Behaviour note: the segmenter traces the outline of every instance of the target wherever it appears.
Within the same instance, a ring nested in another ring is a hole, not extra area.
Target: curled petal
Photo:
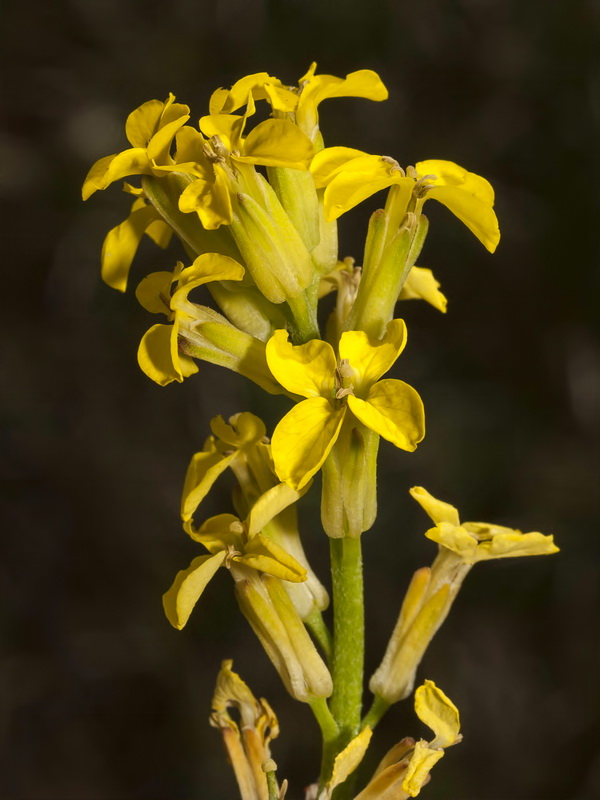
[[[365,401],[351,395],[348,398],[348,404],[353,414],[368,427],[399,448],[412,452],[423,438],[425,433],[424,410],[422,401],[416,390],[404,382],[393,379],[378,381],[371,389]]]
[[[411,495],[421,506],[435,523],[447,522],[456,526],[460,525],[459,514],[457,509],[450,504],[439,500],[432,496],[427,490],[422,487],[414,487],[409,490]]]
[[[423,739],[416,743],[414,751],[406,771],[402,786],[404,790],[412,797],[416,797],[427,780],[432,767],[445,755],[444,750],[441,749],[437,750],[430,748],[428,744]]]
[[[197,212],[203,226],[208,230],[217,229],[221,224],[230,225],[232,220],[232,210],[231,199],[226,178],[216,169],[210,180],[199,178],[188,185],[179,197],[179,209],[185,213]]]
[[[324,396],[333,398],[333,393],[336,364],[335,354],[331,345],[321,340],[314,339],[302,345],[294,346],[288,339],[288,333],[284,330],[277,330],[266,345],[266,355],[268,366],[275,377],[289,392],[306,397]]]
[[[206,555],[195,558],[187,569],[178,572],[174,582],[170,588],[163,596],[163,607],[168,620],[176,629],[182,629],[187,622],[195,605],[199,599],[204,589],[217,570],[223,563],[226,557],[226,552],[222,551],[214,555]]]
[[[359,375],[357,386],[364,390],[368,390],[370,386],[389,370],[405,347],[407,336],[406,326],[403,320],[397,319],[389,322],[385,335],[380,340],[372,339],[363,331],[352,331],[344,332],[341,337],[339,347],[340,358],[349,360],[351,366]]]
[[[113,182],[128,176],[135,175],[153,174],[151,163],[145,148],[132,148],[115,155],[105,157],[96,162],[89,171],[82,188],[82,194],[83,200],[87,200],[95,191],[105,189]]]
[[[210,425],[212,431],[215,436],[236,449],[248,444],[256,444],[262,440],[266,435],[266,427],[264,423],[260,418],[249,412],[241,412],[229,418],[228,424],[220,415],[212,419]]]
[[[445,748],[459,741],[460,721],[458,709],[442,690],[437,687],[433,681],[425,680],[424,684],[415,691],[415,710],[418,717],[435,733],[435,739],[430,743],[430,747]]]
[[[416,163],[415,168],[419,176],[433,175],[437,177],[430,180],[434,185],[456,187],[463,189],[487,204],[493,206],[495,198],[493,187],[486,179],[461,167],[454,162],[442,160],[427,160]]]
[[[143,372],[158,384],[164,386],[174,381],[181,382],[187,377],[199,371],[192,358],[179,352],[177,331],[174,325],[157,324],[151,327],[142,338],[138,350],[138,363]]]
[[[153,206],[146,206],[134,211],[119,225],[109,231],[103,243],[101,262],[101,272],[103,280],[110,286],[120,291],[125,291],[130,267],[143,235],[152,223],[158,221],[158,214]]]
[[[345,167],[335,174],[325,191],[324,198],[324,205],[326,220],[332,221],[380,190],[396,185],[403,187],[408,194],[414,186],[414,180],[403,176],[401,172],[382,157],[374,155],[368,155],[349,161]]]
[[[302,489],[320,468],[327,457],[337,438],[345,415],[345,406],[337,410],[323,397],[312,397],[296,405],[277,425],[272,438],[272,453],[276,471],[280,479],[296,490]]]
[[[184,522],[190,520],[200,504],[217,479],[230,465],[236,456],[235,452],[225,456],[217,451],[196,453],[191,460],[185,478],[181,502],[181,517]]]
[[[448,186],[435,186],[428,192],[427,197],[435,199],[443,204],[469,228],[475,236],[479,239],[489,252],[494,252],[500,240],[498,221],[492,207],[471,193],[461,188]]]
[[[135,292],[136,297],[142,307],[151,313],[162,313],[168,316],[171,314],[170,303],[170,295],[171,287],[174,277],[173,273],[165,271],[161,271],[152,273],[145,277],[138,285]]]

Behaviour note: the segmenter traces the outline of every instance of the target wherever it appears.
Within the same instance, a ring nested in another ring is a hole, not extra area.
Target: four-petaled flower
[[[519,530],[484,522],[460,522],[458,511],[454,506],[436,499],[422,487],[413,487],[410,491],[411,496],[419,503],[436,525],[425,533],[428,538],[438,543],[440,548],[454,553],[465,565],[472,565],[480,561],[500,558],[552,554],[559,551],[553,540],[553,536],[535,532],[524,533]]]
[[[332,221],[378,191],[396,185],[402,197],[405,211],[410,211],[410,200],[414,197],[420,206],[429,198],[435,199],[444,205],[465,224],[490,252],[495,252],[500,236],[497,218],[493,209],[494,201],[494,190],[488,181],[450,161],[440,160],[425,160],[403,170],[394,158],[367,154],[362,151],[344,147],[331,147],[317,153],[310,166],[317,188],[326,187],[324,197],[326,218]]]
[[[338,437],[346,416],[353,417],[401,449],[413,451],[424,436],[424,408],[418,393],[405,382],[395,379],[379,380],[393,365],[406,344],[406,325],[400,319],[390,321],[385,336],[379,341],[373,341],[363,331],[346,331],[340,337],[338,361],[332,345],[320,340],[313,340],[297,347],[290,344],[286,330],[276,331],[267,344],[266,353],[268,365],[276,379],[291,393],[307,398],[296,405],[277,425],[272,438],[272,452],[276,470],[281,479],[297,489],[302,488],[321,467]]]

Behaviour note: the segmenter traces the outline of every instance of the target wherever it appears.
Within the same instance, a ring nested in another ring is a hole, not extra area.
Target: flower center
[[[335,398],[339,400],[350,395],[354,395],[354,384],[353,386],[354,371],[348,359],[341,359],[336,367],[335,374],[335,385],[336,389],[335,394]]]

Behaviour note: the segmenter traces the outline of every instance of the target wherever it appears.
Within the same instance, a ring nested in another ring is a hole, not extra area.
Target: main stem
[[[330,705],[334,717],[340,728],[340,750],[360,731],[363,685],[364,640],[364,615],[361,537],[353,538],[346,537],[330,539],[334,621],[334,639],[332,671],[334,690]]]

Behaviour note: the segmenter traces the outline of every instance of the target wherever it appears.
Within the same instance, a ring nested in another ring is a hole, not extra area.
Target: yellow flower
[[[317,188],[326,187],[324,198],[326,219],[333,220],[378,191],[393,186],[398,186],[405,208],[409,212],[412,197],[421,205],[427,199],[432,198],[443,204],[466,225],[491,253],[496,249],[500,236],[497,219],[493,210],[494,200],[494,190],[488,181],[450,161],[430,160],[420,162],[404,171],[393,158],[366,154],[361,151],[343,147],[331,147],[318,152],[310,166]]]
[[[303,582],[306,578],[306,570],[279,545],[260,532],[262,528],[288,505],[296,501],[301,495],[284,484],[279,484],[261,496],[252,509],[244,522],[232,514],[221,514],[210,518],[196,530],[191,518],[184,523],[184,528],[191,538],[204,545],[211,555],[196,557],[187,569],[179,572],[172,586],[163,598],[165,613],[173,626],[181,630],[187,622],[206,585],[220,566],[226,566],[231,572],[235,579],[244,580],[248,571],[240,570],[237,565],[293,582]]]
[[[120,153],[105,157],[97,161],[90,170],[84,182],[82,193],[84,201],[96,191],[105,189],[113,182],[127,176],[136,175],[162,175],[161,171],[156,169],[157,165],[172,163],[169,152],[175,134],[189,118],[189,107],[175,102],[175,96],[171,93],[166,101],[151,100],[145,103],[130,114],[126,123],[126,136],[133,147]]]
[[[285,87],[280,80],[263,72],[246,76],[235,83],[230,90],[218,89],[212,96],[210,106],[211,114],[230,114],[249,102],[249,98],[256,100],[267,99],[274,111],[284,114],[293,114],[296,123],[313,142],[318,135],[318,106],[323,100],[334,97],[359,97],[379,101],[387,99],[388,93],[378,74],[371,70],[361,70],[351,73],[344,78],[323,74],[315,75],[317,64],[313,62],[306,73],[300,78],[298,88]]]
[[[417,669],[430,642],[445,620],[465,578],[476,562],[495,558],[558,553],[552,537],[537,532],[525,533],[512,529],[485,523],[461,523],[456,507],[435,498],[422,487],[415,487],[410,490],[411,496],[420,504],[437,526],[427,531],[425,535],[439,544],[439,552],[431,568],[422,568],[415,572],[403,601],[399,616],[382,661],[369,683],[370,690],[389,705],[408,696],[412,690]]]
[[[480,561],[498,558],[550,554],[559,552],[559,548],[553,544],[553,536],[535,532],[523,533],[519,530],[483,522],[460,522],[457,509],[449,504],[438,500],[421,487],[413,487],[410,491],[411,496],[420,504],[436,525],[426,532],[426,536],[439,544],[441,548],[448,550],[457,555],[464,564],[472,565]]]
[[[283,582],[304,582],[308,576],[305,568],[280,545],[262,531],[272,520],[304,493],[293,490],[285,484],[279,483],[258,498],[243,521],[231,514],[221,514],[209,519],[196,530],[191,516],[184,524],[185,531],[208,550],[210,554],[195,558],[188,568],[178,573],[173,584],[163,597],[163,606],[168,619],[175,628],[183,629],[204,589],[219,567],[225,566],[234,578],[239,605],[291,695],[300,701],[308,702],[317,697],[328,697],[332,690],[331,676],[284,587]]]
[[[405,800],[409,797],[416,797],[422,788],[429,780],[430,769],[444,756],[444,749],[461,742],[459,711],[450,699],[429,679],[415,691],[415,710],[419,719],[433,731],[435,737],[429,742],[422,739],[417,742],[409,736],[402,740],[389,751],[378,766],[370,782],[353,800]]]
[[[241,492],[236,505],[248,511],[260,496],[280,483],[274,470],[264,423],[248,411],[232,416],[227,424],[219,415],[211,421],[211,429],[214,435],[208,439],[203,450],[193,456],[186,474],[181,504],[181,516],[185,526],[189,525],[194,514],[219,476],[229,468],[235,473]],[[286,507],[265,524],[262,530],[266,535],[300,563],[306,572],[306,580],[299,583],[286,581],[285,588],[301,618],[306,621],[313,612],[325,609],[329,603],[328,593],[320,582],[308,563],[299,534],[294,499],[297,495],[288,485],[277,490]],[[288,505],[286,496],[291,499]]]
[[[224,660],[221,666],[212,702],[212,713],[210,719],[210,724],[221,731],[225,747],[236,776],[242,800],[269,800],[269,793],[266,776],[261,766],[270,758],[270,742],[279,735],[279,726],[275,714],[268,703],[264,698],[257,700],[245,682],[232,669],[233,660]],[[233,707],[236,712],[237,722],[229,711]]]
[[[275,378],[291,393],[307,398],[295,406],[278,424],[272,437],[272,452],[276,470],[281,479],[297,489],[302,488],[321,467],[338,437],[345,417],[350,415],[401,449],[413,451],[424,436],[424,413],[422,401],[416,391],[406,383],[395,379],[378,380],[393,364],[404,348],[406,341],[406,326],[402,320],[392,320],[381,341],[373,341],[362,331],[350,331],[342,334],[339,345],[339,362],[331,345],[321,340],[313,340],[299,346],[289,344],[287,331],[277,331],[266,345],[267,362]]]
[[[143,337],[138,350],[138,362],[143,372],[160,385],[164,386],[174,381],[180,381],[198,371],[194,358],[201,359],[227,368],[247,377],[269,393],[278,394],[285,392],[271,375],[266,362],[264,342],[231,324],[224,316],[209,308],[188,301],[188,293],[206,282],[223,281],[240,281],[244,273],[242,266],[229,257],[214,253],[205,253],[198,257],[190,267],[184,269],[180,261],[173,273],[163,272],[152,273],[140,282],[135,293],[142,306],[152,313],[164,313],[172,323],[153,325]],[[176,289],[171,296],[172,286]]]
[[[182,382],[184,378],[198,371],[198,367],[190,356],[181,352],[179,345],[180,329],[195,319],[195,306],[187,298],[191,290],[210,281],[229,280],[240,281],[245,273],[243,267],[231,258],[214,253],[200,255],[189,268],[184,269],[180,261],[174,272],[155,272],[143,279],[136,289],[136,296],[143,307],[152,313],[163,313],[171,320],[171,324],[158,324],[151,327],[142,338],[138,351],[138,361],[141,368],[151,379],[163,386],[173,381]],[[171,287],[175,282],[176,289],[171,298]]]
[[[164,166],[165,170],[183,172],[196,178],[183,191],[179,200],[179,209],[187,214],[196,211],[204,227],[208,230],[231,224],[233,213],[232,197],[241,192],[252,192],[254,165],[286,167],[306,171],[313,155],[313,144],[290,120],[272,119],[259,123],[245,138],[244,131],[248,117],[255,112],[254,103],[250,94],[247,111],[243,116],[228,114],[213,114],[202,117],[200,121],[201,133],[190,127],[183,128],[177,138],[176,164]]]
[[[445,748],[460,742],[463,737],[459,734],[460,722],[458,709],[446,695],[437,687],[433,681],[427,680],[415,691],[415,710],[418,716],[435,734],[434,739],[428,743],[424,740],[418,741],[409,762],[403,782],[403,789],[412,797],[417,796],[426,780],[433,765],[443,757]]]

